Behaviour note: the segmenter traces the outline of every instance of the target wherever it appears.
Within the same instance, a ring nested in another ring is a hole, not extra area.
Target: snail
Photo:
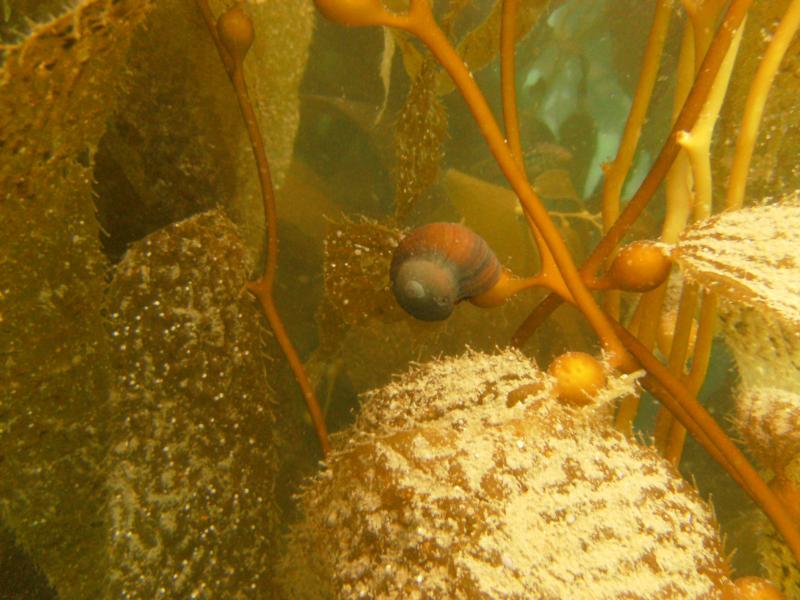
[[[520,290],[535,284],[534,280],[522,279],[516,277],[503,267],[485,240],[467,227],[458,224],[441,222],[428,224],[415,229],[401,241],[395,250],[390,271],[391,286],[396,299],[403,309],[416,318],[425,321],[438,321],[448,318],[457,303],[466,299],[479,307],[499,306],[510,296]]]

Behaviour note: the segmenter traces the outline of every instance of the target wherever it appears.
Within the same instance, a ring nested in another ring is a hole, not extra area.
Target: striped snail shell
[[[394,253],[390,273],[393,292],[399,304],[415,318],[426,321],[444,320],[451,314],[456,303],[485,293],[497,284],[504,269],[484,239],[465,226],[451,223],[431,223],[415,229],[399,243]]]

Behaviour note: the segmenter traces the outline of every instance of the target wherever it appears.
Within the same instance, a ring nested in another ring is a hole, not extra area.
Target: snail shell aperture
[[[426,321],[444,320],[451,314],[457,302],[483,294],[495,286],[502,276],[504,269],[486,242],[482,238],[465,226],[451,223],[432,223],[417,228],[401,241],[394,253],[390,273],[393,292],[399,304],[415,318]]]

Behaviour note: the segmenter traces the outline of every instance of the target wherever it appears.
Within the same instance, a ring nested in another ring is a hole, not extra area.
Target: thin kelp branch
[[[711,415],[697,402],[696,394],[706,370],[710,353],[713,324],[716,313],[716,303],[709,298],[705,305],[705,318],[702,347],[698,347],[697,369],[686,386],[673,373],[673,365],[685,361],[685,351],[676,351],[669,367],[662,365],[649,350],[621,325],[614,321],[617,333],[625,345],[648,373],[644,381],[645,386],[695,438],[761,508],[785,538],[797,561],[800,548],[800,536],[785,506],[771,490],[742,453],[719,426]],[[671,449],[673,461],[679,457],[682,443],[680,430],[676,430]],[[685,345],[676,339],[676,348],[684,349]],[[665,455],[670,439],[668,434],[665,438]],[[696,299],[689,297],[686,302],[693,305]]]
[[[328,454],[330,447],[325,422],[313,389],[300,359],[290,339],[274,302],[273,290],[277,272],[278,247],[277,214],[275,197],[266,152],[254,109],[250,100],[243,71],[243,61],[254,37],[252,22],[239,5],[235,5],[220,17],[215,26],[214,19],[206,0],[195,0],[211,34],[236,94],[237,99],[247,130],[256,163],[265,215],[267,236],[267,252],[263,274],[256,280],[246,283],[246,287],[258,300],[266,317],[302,391],[305,402],[324,454]]]
[[[670,372],[677,378],[681,378],[689,356],[694,324],[694,316],[696,312],[699,287],[691,282],[684,282],[678,306],[667,363]],[[675,416],[662,405],[656,417],[654,436],[654,445],[665,455],[670,431],[674,424]]]
[[[636,221],[652,198],[680,149],[678,132],[691,130],[699,117],[707,100],[711,93],[717,74],[721,68],[730,47],[746,16],[752,0],[734,0],[727,12],[714,40],[706,53],[691,91],[674,125],[664,146],[655,161],[650,171],[613,226],[592,253],[582,269],[585,274],[594,273],[615,248],[631,226]]]
[[[739,29],[718,73],[708,99],[692,130],[679,132],[678,140],[688,156],[691,171],[681,175],[687,178],[678,209],[682,212],[691,210],[691,218],[695,222],[707,219],[712,212],[712,180],[710,151],[713,132],[725,97],[744,28],[744,23]],[[697,311],[699,297],[696,285],[686,281],[683,287],[670,353],[669,368],[679,378],[683,377],[685,366],[692,353],[689,349],[694,316]],[[669,437],[680,438],[680,424],[674,422],[674,417],[663,407],[657,418],[656,445],[666,452]],[[717,15],[712,12],[704,12],[705,21],[698,15],[692,25],[696,29],[706,26]],[[700,38],[695,47],[695,57],[705,48],[705,38]],[[677,239],[678,232],[664,232],[670,238],[663,241],[672,242]]]
[[[712,210],[712,180],[710,154],[713,132],[725,97],[744,28],[744,22],[737,31],[712,86],[711,91],[693,128],[678,132],[677,141],[686,151],[692,167],[692,179],[694,186],[694,197],[692,203],[692,221],[702,220],[709,217]]]
[[[491,151],[521,202],[525,211],[534,219],[555,259],[571,298],[587,318],[617,367],[627,370],[634,368],[637,361],[648,371],[656,389],[668,391],[659,395],[677,414],[697,439],[729,473],[760,505],[786,539],[796,558],[800,559],[800,537],[784,507],[734,444],[687,390],[648,350],[599,308],[581,278],[588,270],[578,273],[570,255],[541,202],[527,183],[508,147],[486,101],[468,69],[437,25],[428,2],[421,0],[412,0],[407,14],[388,13],[377,0],[343,3],[332,0],[317,0],[317,5],[326,16],[344,25],[380,25],[398,27],[413,34],[428,47],[456,84]],[[701,73],[712,71],[715,75],[730,46],[730,38],[740,26],[750,2],[738,2],[732,6],[714,43],[706,56]],[[592,256],[602,261],[615,247],[646,205],[655,190],[644,193],[639,192],[604,240],[607,253],[602,257],[603,241]],[[689,123],[694,124],[715,78],[698,78],[674,128],[675,132],[686,130]],[[663,151],[656,163],[668,168],[679,148],[674,140],[670,152]],[[659,183],[663,175],[655,171],[644,182]],[[637,354],[633,362],[628,349]],[[629,210],[632,204],[639,210]]]
[[[630,112],[625,125],[615,159],[606,167],[602,201],[602,210],[604,230],[609,230],[619,215],[621,193],[623,184],[630,170],[647,113],[657,77],[672,14],[673,0],[658,0],[643,58],[639,77]]]
[[[741,207],[743,202],[747,177],[759,126],[768,95],[778,69],[792,39],[800,26],[800,0],[794,0],[787,9],[780,23],[774,32],[751,84],[745,106],[740,130],[732,163],[725,204],[726,210],[734,210]]]
[[[787,49],[800,24],[800,1],[795,0],[786,10],[762,58],[748,94],[740,131],[737,141],[726,195],[725,210],[734,210],[741,208],[744,198],[745,185],[759,124],[770,88]],[[687,378],[687,386],[695,394],[702,384],[709,360],[711,330],[716,320],[717,298],[715,292],[707,292],[703,298],[700,321],[691,370]],[[707,124],[703,133],[698,135],[693,131],[687,147],[695,173],[695,182],[703,183],[706,179],[700,174],[706,174],[710,180],[709,150],[711,138],[711,126]],[[661,444],[666,457],[675,464],[679,463],[685,437],[682,425],[673,422],[666,431],[662,428]],[[710,183],[698,187],[698,199],[695,203],[695,220],[706,218],[710,215]],[[715,114],[720,114],[718,105]],[[693,310],[688,318],[693,318]],[[694,167],[700,165],[700,170]]]
[[[686,151],[681,149],[669,170],[664,182],[665,200],[665,213],[661,228],[660,241],[669,244],[674,244],[687,223],[691,207],[691,172]],[[673,103],[673,110],[670,126],[674,125],[689,94],[702,58],[696,50],[697,37],[693,34],[696,21],[686,19],[683,24],[679,56],[675,70],[676,79]],[[663,315],[664,303],[668,289],[668,282],[639,297],[635,311],[628,328],[648,350],[652,351],[656,347],[657,333]],[[638,397],[621,404],[617,419],[619,428],[623,430],[632,430],[632,424],[638,412]],[[713,22],[708,27],[713,28]]]
[[[629,229],[642,213],[654,195],[678,155],[681,148],[677,139],[678,132],[691,129],[699,116],[734,37],[749,10],[752,0],[733,0],[703,61],[688,97],[669,135],[646,177],[617,220],[582,266],[580,271],[587,277],[591,277],[613,251]],[[523,344],[562,301],[551,294],[537,306],[512,336],[516,346]]]
[[[631,167],[655,85],[672,14],[672,0],[658,0],[643,58],[637,86],[615,158],[605,169],[605,177],[602,195],[602,215],[604,233],[610,229],[619,216],[622,188]],[[610,290],[605,297],[605,308],[613,318],[619,318],[620,295],[618,291]]]
[[[663,365],[626,330],[618,324],[617,333],[635,357],[648,372],[643,382],[644,386],[676,415],[683,425],[729,473],[742,488],[761,508],[785,540],[796,562],[800,563],[800,534],[789,510],[761,477],[743,454],[723,431],[712,417],[697,401],[681,382],[675,379],[667,368]]]
[[[517,16],[519,0],[503,0],[501,19],[500,52],[501,95],[504,130],[508,146],[521,174],[525,177],[526,185],[530,188],[530,182],[525,169],[521,139],[516,91],[515,47],[517,23]],[[526,216],[540,254],[541,270],[542,274],[546,280],[549,274],[558,272],[555,260],[538,227],[526,211]]]
[[[606,166],[601,205],[604,232],[608,231],[619,216],[620,211],[622,187],[630,171],[652,96],[659,70],[670,22],[672,18],[672,0],[659,0],[656,7],[643,58],[639,76],[630,111],[627,118],[615,159]],[[621,431],[631,434],[633,422],[638,411],[639,396],[634,394],[621,399],[615,426]],[[612,289],[605,292],[604,301],[604,309],[614,318],[619,318],[621,293]]]
[[[414,35],[427,47],[450,76],[463,97],[495,159],[520,200],[524,211],[535,223],[555,261],[557,271],[543,272],[542,276],[546,286],[555,291],[578,306],[594,329],[613,362],[624,369],[632,364],[627,352],[616,336],[611,325],[585,285],[562,238],[541,201],[528,183],[518,167],[493,116],[490,108],[470,72],[438,26],[427,0],[412,0],[407,14],[397,14],[385,11],[379,1],[365,0],[361,2],[338,3],[333,0],[318,0],[317,5],[326,16],[344,25],[382,25],[400,28]]]
[[[515,61],[515,49],[516,19],[519,0],[503,0],[501,23],[500,54],[501,88],[504,126],[509,147],[521,171],[525,171],[521,144],[516,92]]]
[[[709,367],[715,328],[717,321],[718,298],[716,293],[708,290],[703,297],[701,305],[699,322],[690,371],[685,380],[686,386],[690,393],[696,397],[706,377]],[[670,428],[664,447],[664,455],[672,464],[677,466],[680,462],[684,447],[686,430],[680,423],[674,422]]]
[[[614,333],[610,324],[585,285],[561,236],[539,198],[517,166],[484,97],[467,68],[436,24],[428,3],[422,0],[412,2],[407,29],[425,44],[448,72],[458,88],[498,164],[521,202],[524,212],[532,218],[553,257],[558,271],[542,271],[546,280],[553,283],[563,281],[567,292],[561,296],[572,301],[584,314],[613,361],[624,369],[631,364],[627,352]]]

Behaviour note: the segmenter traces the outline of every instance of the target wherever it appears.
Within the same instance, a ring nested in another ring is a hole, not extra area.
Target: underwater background
[[[4,0],[0,5],[0,598],[294,598],[284,562],[291,527],[305,519],[296,495],[310,487],[323,456],[300,389],[266,318],[244,285],[264,269],[268,240],[256,165],[234,90],[198,6],[193,0]],[[402,311],[390,292],[389,268],[395,246],[409,229],[433,221],[461,222],[485,239],[503,265],[517,274],[534,274],[542,263],[524,215],[465,103],[446,73],[413,35],[386,27],[349,28],[323,18],[310,0],[248,0],[239,4],[252,20],[255,36],[243,67],[275,186],[280,248],[273,300],[316,393],[335,447],[353,431],[363,393],[388,385],[413,364],[472,351],[492,353],[505,346],[547,290],[527,290],[488,310],[463,301],[446,322],[421,323]],[[658,3],[635,0],[520,1],[516,50],[516,88],[524,169],[573,257],[580,263],[602,238],[604,170],[617,153],[639,80],[642,57]],[[797,566],[750,498],[689,435],[679,471],[712,506],[734,575],[774,577],[787,598],[800,597]],[[800,184],[800,52],[795,38],[771,88],[748,177],[746,206],[789,203]],[[745,99],[766,43],[791,2],[761,0],[751,7],[709,150],[714,214],[722,210]],[[716,26],[725,2],[669,2],[669,29],[642,132],[620,194],[624,203],[640,186],[670,132],[690,11],[704,4]],[[436,18],[483,90],[496,119],[502,114],[498,39],[501,2],[433,1]],[[699,399],[734,440],[750,439],[735,422],[743,346],[719,333]],[[523,354],[543,368],[568,350],[600,356],[603,348],[579,310],[566,304],[519,346]],[[798,315],[773,319],[767,305],[765,318],[785,337],[787,363],[764,377],[792,392],[786,410],[800,427]],[[625,239],[659,239],[668,207],[664,185]],[[632,439],[651,446],[659,403],[643,392]],[[632,321],[640,294],[622,293],[619,320]],[[211,0],[212,14],[221,15],[232,3]],[[386,1],[387,8],[403,13],[408,3]],[[786,268],[788,290],[798,281]],[[768,479],[770,464],[757,464]],[[666,363],[669,351],[654,351]]]

